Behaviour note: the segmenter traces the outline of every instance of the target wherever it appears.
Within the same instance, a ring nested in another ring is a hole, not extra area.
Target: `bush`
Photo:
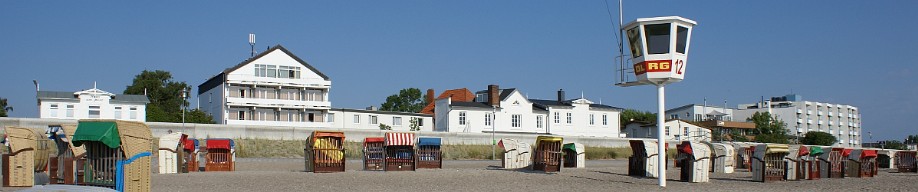
[[[826,132],[811,131],[806,133],[804,137],[800,140],[802,144],[809,145],[815,145],[830,146],[836,143],[837,141],[836,137]]]

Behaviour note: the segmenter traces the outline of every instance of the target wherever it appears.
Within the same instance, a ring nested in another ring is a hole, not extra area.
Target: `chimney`
[[[370,106],[366,108],[366,110],[373,111],[377,111],[377,108],[374,106]]]
[[[427,90],[426,101],[428,103],[433,103],[434,101],[434,97],[435,91],[433,89],[429,89]]]
[[[563,89],[559,89],[559,91],[557,93],[557,98],[558,102],[562,102],[565,101],[565,91],[564,93]]]
[[[488,104],[495,107],[500,107],[499,95],[499,86],[497,85],[489,85],[488,88]]]

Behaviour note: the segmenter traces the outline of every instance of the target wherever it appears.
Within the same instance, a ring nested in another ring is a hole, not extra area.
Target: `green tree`
[[[624,126],[633,122],[637,122],[650,123],[656,122],[656,114],[649,112],[645,111],[641,111],[633,109],[626,109],[620,113],[620,118],[621,126],[624,127]]]
[[[801,143],[805,145],[813,145],[830,146],[837,142],[837,138],[831,134],[824,132],[815,131],[811,131],[806,133],[804,137],[800,140]]]
[[[905,140],[904,144],[911,144],[918,143],[918,135],[909,135]]]
[[[379,126],[380,130],[392,130],[391,126],[384,124],[380,123]]]
[[[751,117],[746,120],[751,121],[756,125],[756,130],[757,134],[755,139],[757,142],[768,143],[780,143],[784,144],[788,143],[788,138],[786,134],[787,130],[786,127],[786,123],[778,119],[774,116],[767,112],[756,112]]]
[[[8,117],[8,113],[9,111],[13,111],[13,107],[11,106],[9,106],[8,101],[6,98],[0,98],[0,117]]]
[[[740,131],[736,130],[735,130],[730,133],[730,139],[731,137],[732,141],[739,142],[747,142],[749,141],[746,136],[741,134]]]
[[[417,118],[413,118],[413,116],[410,120],[410,126],[409,124],[410,130],[411,131],[420,131],[420,127],[418,121],[420,120]]]
[[[427,97],[422,95],[421,90],[417,88],[409,88],[400,90],[398,94],[394,94],[387,97],[385,102],[381,104],[380,110],[385,111],[389,111],[408,112],[417,113],[425,107],[427,103],[423,98]]]
[[[885,149],[889,149],[906,150],[907,148],[907,147],[903,142],[896,140],[888,140],[884,142],[885,143],[881,146]]]
[[[216,122],[214,121],[212,116],[201,110],[197,109],[194,109],[187,111],[185,115],[185,122],[197,123],[208,124],[215,124]]]
[[[182,105],[187,107],[188,102],[182,99],[183,90],[191,91],[191,87],[184,82],[173,81],[170,72],[161,70],[151,71],[145,70],[134,77],[132,84],[128,86],[122,93],[127,94],[142,95],[146,94],[150,101],[146,110],[147,121],[154,122],[182,122]],[[213,118],[203,112],[192,114],[194,117],[190,118],[187,110],[185,122],[192,123],[214,123]]]

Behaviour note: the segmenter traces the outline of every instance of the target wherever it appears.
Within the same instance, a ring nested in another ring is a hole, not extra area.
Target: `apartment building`
[[[696,123],[679,119],[669,119],[664,124],[664,139],[671,141],[706,141],[710,142],[712,138],[712,129],[701,124]],[[625,126],[624,132],[627,138],[657,138],[657,123],[650,123],[634,122],[626,125]]]
[[[428,114],[403,112],[383,111],[378,111],[374,106],[366,109],[349,109],[333,108],[329,110],[327,122],[331,125],[330,129],[353,129],[376,130],[380,130],[380,125],[387,125],[394,131],[412,131],[411,126],[414,122],[418,127],[418,131],[424,131],[426,132],[433,131],[433,116]]]
[[[784,121],[788,130],[788,134],[802,137],[806,133],[812,131],[817,131],[829,133],[833,135],[838,139],[838,143],[833,146],[848,147],[861,147],[863,138],[862,137],[861,116],[857,107],[844,104],[837,104],[803,100],[802,96],[793,94],[777,97],[773,97],[769,100],[748,104],[740,104],[736,110],[735,114],[735,118],[740,119],[746,119],[752,116],[756,112],[769,112],[777,117],[777,119]]]
[[[311,127],[318,128],[331,126],[326,120],[331,104],[328,98],[331,83],[330,78],[279,44],[263,52],[236,65],[222,71],[198,86],[198,101],[200,109],[213,116],[215,121],[220,124],[243,125],[281,126]]]

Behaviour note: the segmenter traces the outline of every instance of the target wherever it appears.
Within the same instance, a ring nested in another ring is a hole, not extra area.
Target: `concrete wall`
[[[185,132],[196,138],[251,138],[275,140],[304,140],[316,129],[289,127],[277,127],[230,125],[198,124],[185,124],[184,129],[180,123],[147,122],[155,138],[166,134],[168,130]],[[442,137],[445,145],[491,145],[491,134],[483,133],[459,133],[419,131],[417,136],[430,137]],[[44,119],[28,118],[0,118],[0,126],[12,126],[44,129],[53,124],[76,124],[77,120]],[[582,143],[586,146],[597,147],[629,147],[628,139],[622,138],[594,137],[582,137],[564,136],[565,143],[572,142]],[[382,137],[386,131],[372,130],[342,129],[321,129],[326,130],[344,131],[346,135],[346,140],[360,142],[367,137]],[[500,133],[493,136],[498,140],[505,137],[534,143],[537,134],[504,134]]]

